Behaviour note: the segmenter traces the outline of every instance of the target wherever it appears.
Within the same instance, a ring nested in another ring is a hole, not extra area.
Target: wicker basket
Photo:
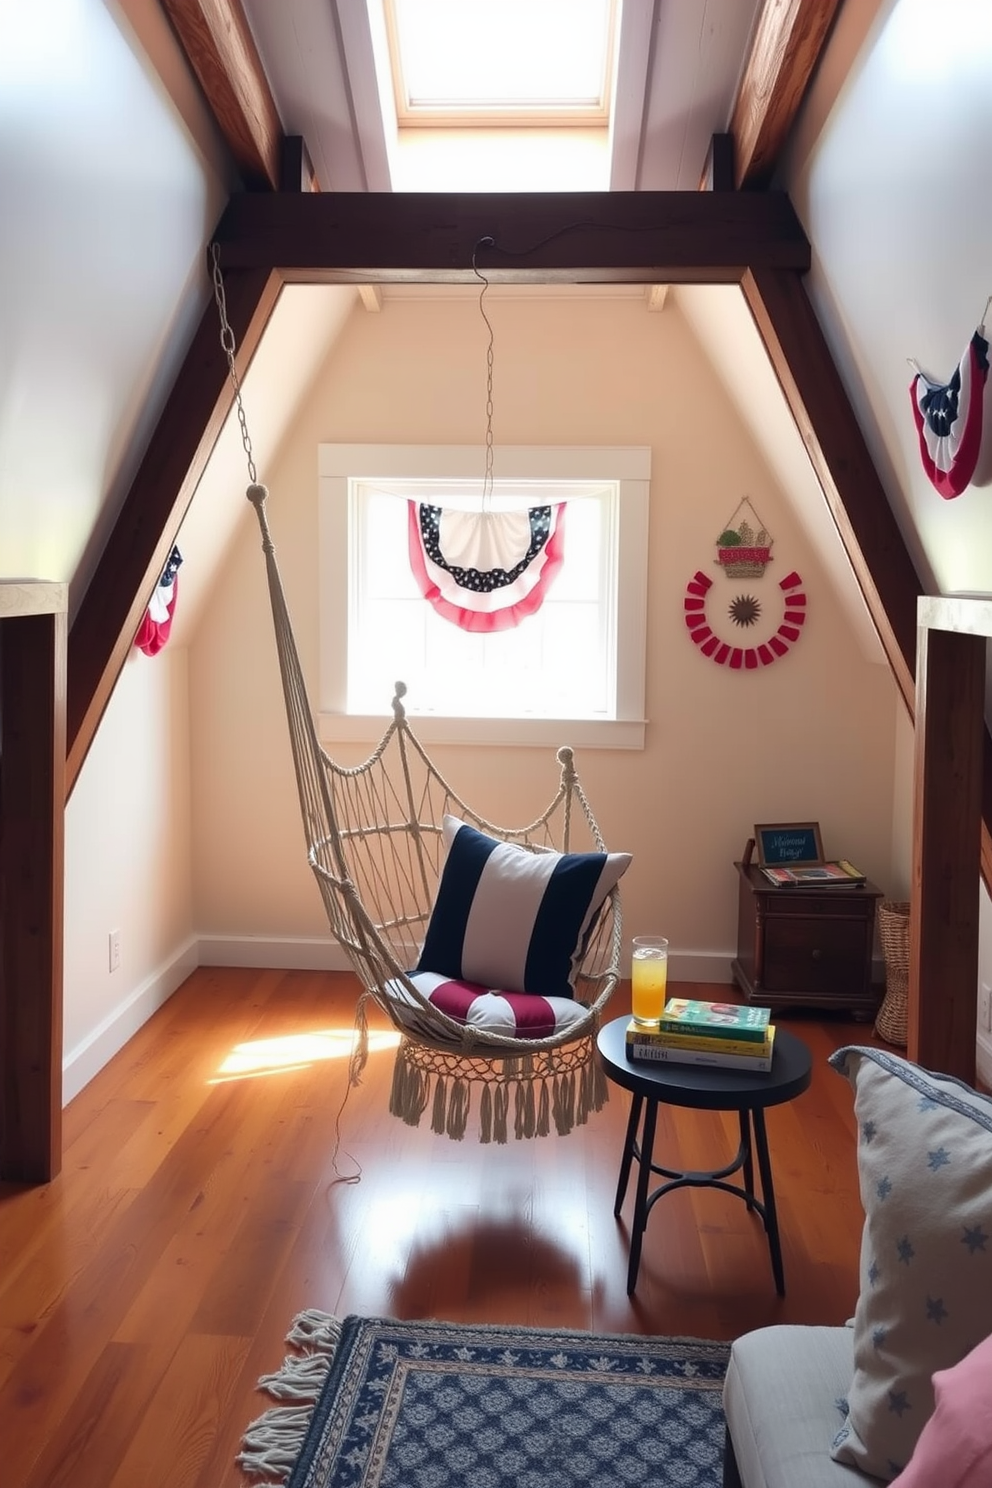
[[[909,946],[909,916],[910,906],[907,901],[881,901],[878,910],[879,932],[885,960],[885,995],[875,1020],[875,1032],[885,1041],[904,1048],[907,1043]]]

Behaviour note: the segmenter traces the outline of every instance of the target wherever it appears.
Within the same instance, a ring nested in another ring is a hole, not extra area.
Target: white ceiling
[[[696,190],[704,173],[711,135],[727,131],[731,107],[760,0],[623,0],[609,185],[612,190]],[[390,99],[381,99],[374,63],[373,28],[381,20],[380,0],[243,0],[286,134],[304,137],[322,189],[336,191],[388,191],[395,188],[390,161],[395,154]]]

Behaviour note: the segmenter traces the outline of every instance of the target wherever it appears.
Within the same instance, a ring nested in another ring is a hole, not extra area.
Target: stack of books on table
[[[756,1006],[714,1003],[677,998],[667,1001],[658,1025],[642,1025],[631,1020],[626,1031],[626,1052],[632,1061],[681,1063],[751,1071],[768,1072],[772,1068],[775,1028],[770,1022],[770,1009]]]

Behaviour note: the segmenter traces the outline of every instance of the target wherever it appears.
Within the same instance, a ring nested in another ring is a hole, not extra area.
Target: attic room
[[[829,425],[810,401],[817,351],[791,381],[788,355],[765,351],[781,327],[738,282],[661,281],[633,265],[596,281],[561,266],[529,282],[501,275],[495,254],[486,300],[494,336],[493,429],[499,451],[519,446],[650,451],[643,739],[621,749],[594,739],[463,743],[449,733],[431,746],[446,774],[499,820],[531,819],[555,784],[554,744],[572,741],[609,845],[632,852],[623,887],[625,936],[660,928],[670,937],[671,979],[703,996],[733,991],[739,893],[735,863],[758,822],[818,820],[828,856],[851,858],[890,901],[922,894],[915,863],[959,850],[919,833],[919,794],[926,779],[913,731],[916,594],[988,596],[992,583],[985,539],[986,472],[944,501],[924,474],[908,393],[913,363],[948,379],[983,316],[992,22],[979,2],[950,0],[936,35],[921,0],[843,0],[840,4],[694,0],[623,5],[618,119],[591,187],[589,141],[572,140],[569,166],[524,182],[519,156],[507,179],[482,184],[470,154],[445,157],[427,190],[716,194],[714,138],[733,140],[737,194],[785,193],[812,251],[801,279],[826,361],[836,368],[851,424]],[[11,1159],[18,1060],[34,1060],[27,1106],[49,1124],[29,1152],[63,1177],[33,1190],[0,1186],[0,1227],[10,1199],[32,1193],[12,1248],[0,1406],[21,1442],[14,1483],[59,1482],[89,1408],[79,1393],[155,1312],[142,1288],[41,1404],[28,1387],[55,1358],[73,1307],[39,1284],[36,1318],[22,1315],[14,1281],[45,1268],[45,1195],[100,1158],[98,1132],[179,1123],[120,1074],[168,1047],[168,1029],[197,1025],[211,1060],[233,1028],[247,1041],[270,1025],[281,995],[314,1027],[351,1026],[347,963],[328,928],[303,852],[257,531],[230,388],[207,395],[195,359],[225,370],[217,346],[207,246],[217,236],[233,283],[245,272],[223,230],[232,207],[278,197],[231,81],[245,67],[245,35],[271,92],[268,147],[333,195],[424,189],[400,184],[411,156],[391,157],[360,61],[363,5],[61,0],[57,26],[6,17],[0,24],[7,211],[2,243],[7,365],[0,427],[0,579],[66,586],[68,770],[48,791],[64,799],[64,874],[37,898],[5,871],[5,1179],[24,1176]],[[458,1188],[473,1154],[413,1133],[424,1172],[442,1178],[435,1205],[393,1195],[376,1154],[406,1140],[386,1114],[383,1076],[376,1073],[339,1110],[339,1089],[316,1124],[339,1117],[365,1172],[355,1189],[334,1188],[328,1143],[315,1170],[317,1208],[285,1222],[304,1248],[291,1260],[285,1243],[248,1240],[280,1257],[263,1311],[250,1325],[227,1303],[199,1301],[201,1323],[165,1337],[141,1390],[179,1368],[178,1354],[208,1336],[224,1402],[207,1438],[169,1471],[147,1476],[168,1404],[132,1401],[133,1442],[105,1446],[101,1481],[241,1481],[232,1466],[253,1383],[319,1273],[327,1309],[451,1316],[466,1300],[445,1293],[443,1249],[466,1270],[467,1317],[523,1321],[511,1303],[473,1292],[472,1274],[541,1193],[527,1261],[547,1305],[527,1306],[536,1322],[629,1329],[622,1254],[609,1213],[623,1114],[588,1129],[584,1159],[498,1151],[491,1210],[461,1211]],[[238,325],[252,457],[270,491],[270,518],[305,669],[317,696],[327,634],[321,589],[318,453],[325,446],[467,446],[483,456],[487,330],[477,280],[463,253],[455,275],[287,271],[279,292]],[[763,1275],[733,1293],[738,1268],[766,1266],[743,1218],[682,1223],[677,1245],[695,1279],[687,1292],[652,1266],[646,1238],[639,1332],[728,1339],[769,1322],[843,1322],[858,1284],[850,1100],[831,1071],[811,1120],[837,1124],[837,1186],[826,1191],[850,1223],[828,1221],[802,1199],[803,1137],[793,1132],[775,1159],[799,1186],[782,1206],[790,1292],[776,1300]],[[959,910],[932,909],[933,936],[917,948],[916,1025],[908,1053],[986,1087],[992,1077],[992,1030],[980,1024],[983,986],[992,985],[985,831],[954,857],[952,879],[970,885]],[[683,600],[696,571],[715,575],[717,540],[746,498],[772,539],[771,586],[791,570],[802,576],[810,613],[800,639],[775,663],[751,672],[715,665],[690,643]],[[80,1187],[72,1276],[94,1284],[119,1245],[109,1217],[152,1171],[153,1140],[117,1180],[106,1216]],[[172,634],[154,658],[130,644],[174,542],[184,555]],[[328,706],[322,736],[333,754],[357,760],[373,745],[389,711],[362,727],[343,727]],[[563,1213],[617,1274],[606,1283],[594,1261],[576,1290],[568,1251],[554,1253]],[[4,754],[17,761],[15,709],[27,696],[5,623]],[[871,1026],[804,1020],[800,1029],[822,1061]],[[762,68],[773,83],[762,156],[744,126]],[[27,1021],[12,973],[30,963],[52,1005]],[[575,1171],[602,1170],[588,1213],[566,1197]],[[354,1255],[365,1223],[382,1226],[366,1278]],[[204,59],[237,37],[228,75],[204,79]],[[48,955],[27,918],[9,904],[47,905]],[[263,1148],[248,1080],[232,1099]],[[61,813],[55,805],[47,868],[61,867]],[[181,1138],[172,1161],[211,1183]],[[325,94],[301,58],[330,58]],[[823,1293],[812,1279],[818,1255],[830,1274]]]

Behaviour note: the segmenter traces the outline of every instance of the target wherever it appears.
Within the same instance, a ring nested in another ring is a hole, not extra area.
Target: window
[[[411,569],[408,540],[409,502],[468,508],[480,505],[485,456],[482,447],[372,446],[322,445],[319,456],[320,553],[320,707],[322,736],[331,739],[374,737],[380,731],[397,678],[408,684],[408,710],[424,740],[524,743],[563,742],[562,722],[568,720],[567,743],[642,748],[647,557],[646,552],[650,450],[502,447],[495,450],[494,510],[566,503],[564,562],[540,610],[514,629],[488,634],[468,633],[437,614],[422,596]]]

